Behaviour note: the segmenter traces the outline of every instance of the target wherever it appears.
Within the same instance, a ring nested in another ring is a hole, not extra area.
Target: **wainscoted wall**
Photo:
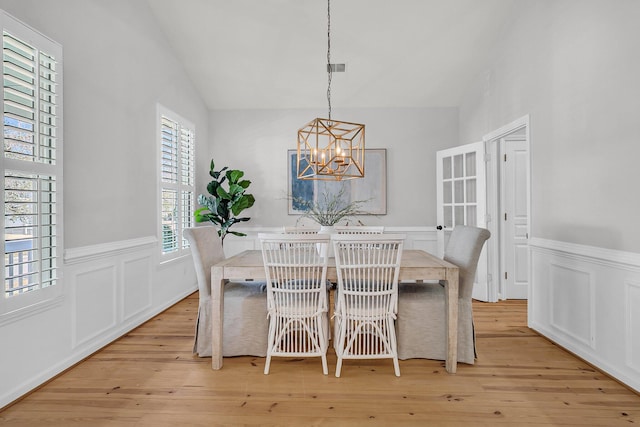
[[[197,290],[197,284],[191,258],[187,256],[160,264],[158,254],[157,239],[152,237],[67,250],[65,254],[65,273],[71,299],[72,313],[72,348],[94,351],[110,342],[105,336],[119,336],[121,332],[130,330]]]
[[[258,238],[258,233],[282,233],[283,227],[234,227],[232,230],[246,233],[247,237],[238,237],[233,235],[229,235],[225,238],[224,247],[226,257],[232,256],[245,250],[260,250]],[[418,249],[437,254],[437,233],[435,227],[395,227],[385,226],[385,233],[401,233],[406,234],[405,249]]]
[[[640,254],[612,250],[534,238],[530,240],[532,286],[530,290],[529,307],[529,326],[548,338],[636,390],[640,392]]]
[[[166,263],[159,264],[157,241],[155,236],[119,242],[71,249],[65,252],[64,293],[61,304],[24,320],[2,326],[0,333],[8,360],[21,360],[21,364],[3,374],[0,407],[4,406],[121,336],[196,290],[197,284],[190,256]],[[529,326],[560,345],[635,389],[640,391],[640,255],[535,238],[530,240],[532,278],[529,305]],[[437,252],[437,235],[434,227],[386,227],[387,232],[406,233],[406,248]],[[235,230],[247,233],[246,237],[229,236],[225,242],[225,251],[228,257],[247,249],[259,249],[257,237],[259,232],[281,232],[279,227],[239,228]],[[47,352],[38,351],[46,346]]]
[[[62,302],[52,308],[38,312],[19,321],[0,326],[0,339],[4,360],[20,360],[19,364],[2,373],[0,383],[0,408],[8,404],[93,353],[197,290],[197,282],[191,257],[187,256],[165,263],[160,263],[158,243],[155,236],[65,250],[65,260]]]

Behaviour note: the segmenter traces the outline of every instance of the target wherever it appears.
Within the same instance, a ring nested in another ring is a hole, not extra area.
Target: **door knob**
[[[446,228],[446,226],[442,227],[444,226],[439,225],[435,228],[438,230],[443,230],[441,229]]]

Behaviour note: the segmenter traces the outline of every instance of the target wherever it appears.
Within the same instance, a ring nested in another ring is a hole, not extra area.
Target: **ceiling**
[[[331,4],[331,63],[346,63],[346,73],[334,73],[331,88],[332,107],[435,107],[456,106],[470,81],[485,67],[490,59],[491,48],[501,36],[515,12],[517,0],[334,0]],[[210,109],[327,108],[327,1],[319,0],[146,0],[172,48]]]

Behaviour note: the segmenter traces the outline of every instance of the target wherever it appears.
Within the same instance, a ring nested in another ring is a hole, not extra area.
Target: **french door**
[[[445,247],[450,233],[457,225],[468,225],[482,227],[486,227],[486,182],[485,149],[484,142],[478,142],[444,150],[438,151],[436,168],[437,178],[437,195],[438,249],[439,255],[443,256]],[[487,259],[486,250],[483,249],[478,265],[472,298],[488,302],[488,290]]]

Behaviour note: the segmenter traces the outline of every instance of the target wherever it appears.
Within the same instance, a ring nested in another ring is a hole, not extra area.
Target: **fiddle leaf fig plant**
[[[196,222],[203,222],[210,221],[218,227],[218,233],[223,242],[227,234],[232,234],[238,236],[247,236],[243,233],[229,230],[235,223],[249,221],[250,217],[239,217],[241,212],[253,206],[255,202],[254,196],[246,191],[252,182],[243,178],[244,171],[223,167],[220,171],[215,170],[214,160],[210,165],[210,175],[213,179],[207,186],[208,195],[200,194],[197,201],[201,207],[196,210],[194,214]]]

